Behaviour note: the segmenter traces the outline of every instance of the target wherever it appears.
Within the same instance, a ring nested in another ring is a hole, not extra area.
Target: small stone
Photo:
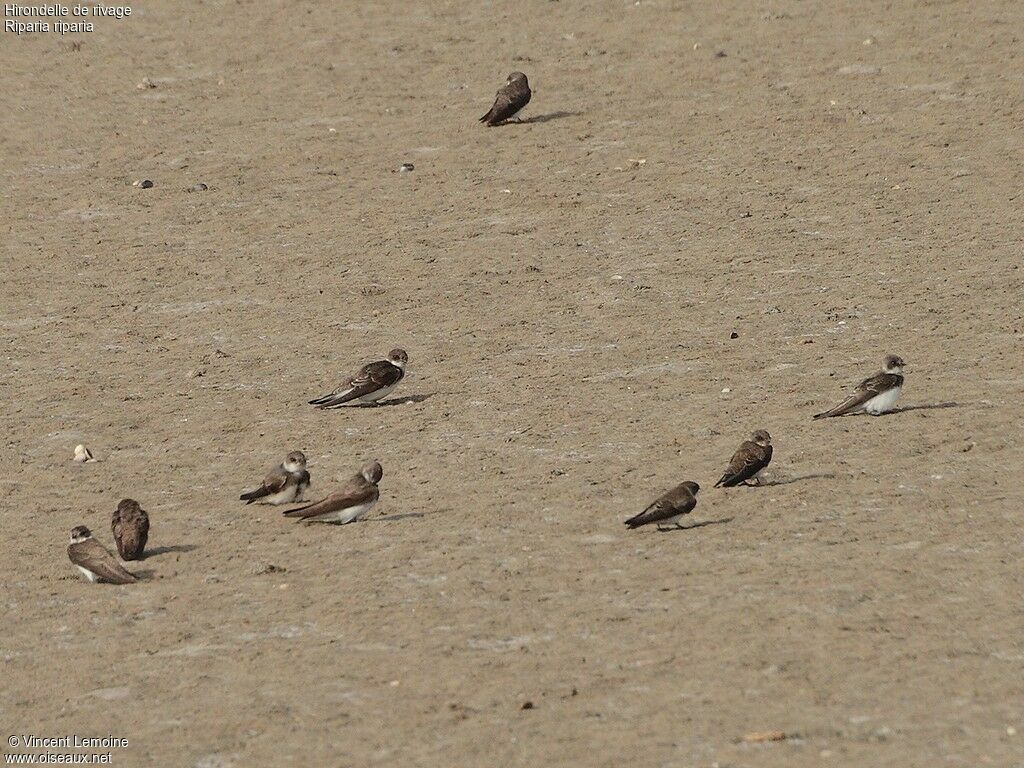
[[[398,170],[401,173],[407,173],[412,172],[415,168],[414,164],[406,162],[401,164]]]
[[[862,43],[863,46],[870,46],[874,44],[876,40],[872,37],[867,37],[869,38],[864,39]]]
[[[721,393],[726,394],[731,393],[731,388],[730,388],[726,387],[728,388],[723,388],[721,391]]]
[[[149,89],[153,89],[157,87],[156,83],[155,83],[148,77],[144,77],[141,82],[136,85],[137,89],[142,90]]]
[[[783,731],[777,730],[770,730],[772,731],[754,732],[748,733],[743,736],[743,741],[752,743],[778,741],[784,741],[787,737]]]
[[[148,179],[136,180],[138,181],[133,182],[133,186],[143,189],[148,189],[154,187],[154,182]]]
[[[739,338],[739,334],[735,331],[730,334],[730,339],[734,340]]]
[[[531,710],[535,708],[534,702],[530,701],[525,701],[520,708],[522,710]]]
[[[186,191],[190,193],[197,192],[206,191],[210,188],[204,183],[198,183],[191,186]]]
[[[89,449],[84,444],[80,444],[75,447],[74,452],[73,461],[77,463],[88,463],[97,461]]]
[[[287,572],[287,569],[283,567],[277,566],[271,563],[259,563],[252,567],[252,574],[257,576],[270,574]]]

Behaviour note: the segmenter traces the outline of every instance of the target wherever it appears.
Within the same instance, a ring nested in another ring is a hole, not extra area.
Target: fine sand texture
[[[1024,4],[1011,0],[442,2],[151,1],[84,34],[0,34],[2,445],[0,723],[7,734],[128,738],[113,766],[321,766],[1024,767],[1024,308]],[[306,452],[317,499],[376,457],[384,467],[380,501],[363,523],[307,526],[237,498],[292,449]],[[69,530],[84,523],[111,549],[110,516],[122,497],[138,498],[153,522],[137,585],[87,584],[65,556]],[[305,403],[396,346],[409,351],[409,375],[383,406],[322,412]],[[813,421],[892,352],[905,358],[907,379],[898,413]],[[623,521],[683,479],[703,486],[686,531],[626,530]],[[776,455],[761,488],[713,489],[732,453],[755,428],[772,432]],[[527,72],[535,94],[520,123],[488,129],[477,123],[512,70]],[[72,464],[75,444],[86,443],[100,461]]]

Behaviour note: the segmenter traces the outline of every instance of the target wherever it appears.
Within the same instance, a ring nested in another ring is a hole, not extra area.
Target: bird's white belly
[[[397,387],[400,382],[396,382],[395,384],[382,388],[363,396],[358,399],[362,402],[375,402],[385,397],[393,391]]]
[[[87,578],[89,582],[94,583],[98,580],[98,576],[92,572],[81,566],[76,565],[76,568]]]
[[[325,522],[345,524],[357,521],[363,516],[375,505],[376,501],[367,503],[328,513],[316,517],[312,519],[318,522]]]
[[[298,486],[290,485],[275,494],[271,494],[265,497],[262,501],[268,504],[274,505],[287,504],[299,500]]]
[[[865,403],[862,409],[865,412],[872,415],[878,415],[889,411],[893,408],[901,393],[902,385],[880,394],[869,400]]]

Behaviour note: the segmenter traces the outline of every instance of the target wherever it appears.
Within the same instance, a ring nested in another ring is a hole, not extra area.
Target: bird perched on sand
[[[357,521],[368,513],[377,502],[379,498],[378,484],[382,478],[383,472],[381,464],[375,460],[364,464],[358,473],[343,486],[316,503],[284,512],[285,517],[299,518],[306,522],[319,522],[344,524]]]
[[[647,524],[656,523],[658,530],[663,530],[665,526],[674,525],[682,529],[681,519],[695,508],[697,501],[696,496],[700,488],[696,482],[686,481],[662,495],[641,513],[625,521],[628,529],[634,529]]]
[[[89,529],[85,526],[77,526],[71,530],[70,544],[67,550],[69,559],[90,582],[102,581],[115,584],[127,584],[137,581],[137,577],[123,568],[109,551],[93,538]]]
[[[249,504],[256,502],[277,505],[302,501],[311,483],[310,473],[306,470],[307,458],[301,451],[291,451],[285,458],[283,462],[271,470],[257,489],[242,493],[239,498]]]
[[[322,409],[333,409],[355,400],[365,403],[377,403],[391,392],[405,376],[408,356],[404,350],[396,348],[389,352],[387,359],[370,363],[364,366],[353,376],[344,380],[335,392],[310,401],[310,404]]]
[[[122,499],[112,517],[111,528],[118,552],[123,561],[137,560],[142,556],[148,537],[150,525],[148,514],[143,510],[138,502],[132,499]]]
[[[731,487],[743,484],[760,485],[760,474],[768,465],[773,455],[773,451],[770,434],[765,430],[757,430],[751,436],[750,440],[743,442],[732,458],[723,475],[714,487]]]
[[[882,371],[864,380],[858,385],[853,394],[833,409],[814,415],[813,419],[818,419],[857,413],[867,413],[876,416],[891,410],[901,393],[904,381],[903,368],[905,364],[902,358],[896,355],[886,355]]]
[[[508,77],[505,85],[497,91],[496,97],[492,108],[478,120],[491,128],[514,118],[530,101],[532,94],[526,75],[520,72],[513,72]]]

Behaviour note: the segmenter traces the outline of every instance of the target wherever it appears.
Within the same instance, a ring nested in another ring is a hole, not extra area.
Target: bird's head
[[[527,76],[521,72],[512,72],[508,76],[506,85],[521,84],[528,87]]]
[[[890,374],[901,374],[905,364],[903,359],[899,356],[890,354],[885,357],[883,368],[883,372]]]
[[[141,508],[140,504],[135,500],[130,498],[125,498],[120,501],[117,507],[117,514],[122,515],[138,512]]]
[[[404,370],[408,361],[408,355],[406,351],[399,348],[395,348],[389,352],[387,360],[394,365]]]
[[[380,481],[383,475],[383,470],[381,464],[375,460],[365,463],[362,467],[360,472],[364,479],[368,482],[376,484]]]
[[[70,541],[74,544],[84,542],[92,537],[91,531],[85,526],[77,526],[71,530]]]
[[[767,430],[758,430],[753,432],[751,437],[752,441],[761,446],[766,447],[771,445],[771,437]]]
[[[685,488],[692,494],[695,496],[699,492],[700,488],[699,484],[695,482],[691,481],[687,481],[681,484]]]
[[[285,470],[290,473],[299,472],[305,469],[307,461],[306,457],[302,451],[292,451],[287,455],[283,464]]]

